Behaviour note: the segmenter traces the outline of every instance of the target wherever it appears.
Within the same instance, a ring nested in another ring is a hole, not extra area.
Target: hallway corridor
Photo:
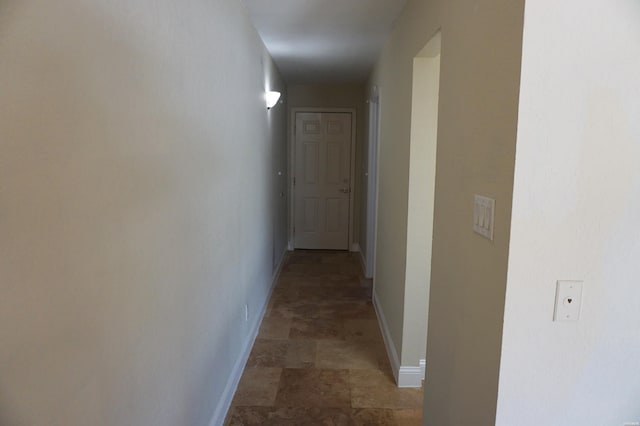
[[[422,414],[422,391],[418,389],[398,389],[395,385],[371,299],[371,281],[363,279],[358,257],[354,254],[342,252],[297,251],[288,254],[253,348],[227,417],[226,425],[296,425],[420,425]]]

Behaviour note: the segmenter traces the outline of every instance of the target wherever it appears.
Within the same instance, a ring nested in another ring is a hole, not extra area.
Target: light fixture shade
[[[267,91],[265,95],[267,109],[270,109],[277,104],[278,100],[280,99],[281,93],[277,91]]]

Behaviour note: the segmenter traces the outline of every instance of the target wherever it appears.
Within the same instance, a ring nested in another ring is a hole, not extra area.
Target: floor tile
[[[338,269],[339,273],[346,275],[357,277],[361,274],[362,268],[361,270],[361,265],[357,264],[349,263],[345,263],[343,264],[339,264],[339,268]]]
[[[358,341],[319,340],[317,344],[316,366],[319,368],[332,369],[378,369],[384,366],[384,358],[386,355],[384,347],[381,343]]]
[[[275,402],[276,397],[279,386],[282,369],[278,368],[246,368],[238,386],[232,405],[237,406],[273,406]]]
[[[351,421],[354,426],[395,426],[396,424],[395,418],[392,410],[384,409],[352,409],[351,416]]]
[[[342,320],[341,321],[329,319],[303,319],[297,318],[292,320],[289,338],[294,339],[298,339],[302,338],[307,339],[345,339],[345,332]]]
[[[282,338],[287,339],[290,329],[290,319],[275,316],[277,317],[265,317],[262,322],[259,332],[259,337],[264,338],[275,338],[273,339]]]
[[[390,375],[377,370],[350,370],[351,402],[353,408],[388,408],[392,409],[409,408],[419,408],[422,404],[422,390],[417,388],[398,388]]]
[[[350,407],[349,370],[301,369],[283,369],[275,405],[279,407]]]
[[[283,266],[283,273],[291,276],[295,275],[300,276],[325,276],[328,274],[337,274],[343,271],[342,265],[336,264],[305,263],[291,263]]]
[[[346,252],[344,253],[325,253],[320,255],[320,263],[327,264],[354,264],[359,267],[359,259],[352,253]]]
[[[269,315],[271,317],[277,316],[278,317],[290,319],[302,319],[306,318],[309,319],[317,317],[318,303],[303,301],[287,302],[280,300],[275,300],[271,308]]]
[[[247,363],[247,368],[264,367],[287,368],[313,368],[316,363],[316,351],[317,343],[313,340],[266,339],[257,338],[255,342]]]
[[[289,264],[300,264],[320,263],[324,256],[320,253],[313,253],[300,251],[298,252],[291,252],[288,257],[286,263]]]
[[[422,409],[406,409],[402,410],[393,410],[395,422],[396,426],[422,426],[422,422],[423,414]]]
[[[312,368],[316,366],[316,362],[317,342],[313,340],[289,340],[288,343],[284,367],[291,368]]]
[[[282,289],[282,291],[287,291],[292,288],[306,287],[311,286],[318,286],[326,284],[327,280],[323,278],[319,277],[308,277],[292,276],[284,275],[280,277],[278,284],[278,289]]]
[[[339,301],[341,302],[323,303],[317,305],[314,310],[314,314],[317,318],[336,319],[371,319],[377,321],[373,307],[371,303],[364,301]]]
[[[397,389],[391,371],[391,367],[371,299],[372,280],[363,279],[359,257],[347,252],[315,251],[297,251],[288,254],[269,303],[263,321],[224,425],[245,425],[302,426],[306,425],[353,426],[361,425],[380,426],[389,425],[408,426],[421,425],[422,389]]]
[[[345,335],[347,339],[361,340],[383,342],[383,339],[378,321],[374,319],[348,319],[344,321]]]
[[[342,286],[334,288],[331,292],[326,295],[326,298],[329,299],[343,301],[348,301],[371,300],[371,289],[369,288],[357,286]]]
[[[281,368],[285,367],[285,363],[287,352],[288,344],[287,340],[262,339],[258,338],[255,342],[246,365],[248,368],[261,367],[277,367]]]
[[[278,408],[256,407],[236,407],[230,415],[230,418],[227,424],[230,426],[313,426],[321,425],[334,426],[350,426],[354,424],[351,419],[351,410],[347,408],[289,407]]]

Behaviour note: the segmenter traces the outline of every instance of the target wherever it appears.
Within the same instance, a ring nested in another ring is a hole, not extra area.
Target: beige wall
[[[430,425],[489,425],[495,422],[499,362],[506,277],[515,148],[523,8],[523,1],[501,0],[482,0],[474,2],[427,1],[409,0],[389,42],[384,49],[369,83],[381,87],[381,141],[376,276],[375,290],[398,351],[404,346],[402,337],[404,316],[405,278],[409,181],[409,153],[413,58],[438,30],[442,31],[441,75],[432,263],[425,390],[425,420]],[[491,242],[472,232],[473,197],[476,193],[496,198],[495,240]]]
[[[208,425],[215,409],[224,410],[225,388],[269,293],[275,254],[278,204],[276,172],[286,162],[285,133],[286,107],[267,112],[263,98],[265,84],[283,90],[283,84],[239,3],[231,0],[178,2],[165,0],[89,2],[78,0],[1,2],[2,41],[0,45],[0,325],[0,425],[9,426]],[[249,323],[244,320],[244,303],[249,305]]]
[[[640,3],[634,0],[542,1],[526,2],[521,91],[508,278],[497,425],[517,425],[621,425],[640,421],[640,334],[640,285],[640,227],[640,79]],[[584,280],[581,319],[576,322],[553,322],[556,280]]]
[[[354,218],[351,243],[359,244],[361,234],[360,230],[361,216],[365,214],[363,206],[362,189],[365,170],[366,166],[364,162],[366,159],[363,155],[365,131],[365,89],[363,84],[339,84],[335,85],[329,84],[295,84],[287,87],[288,108],[310,107],[317,108],[351,108],[356,110],[356,137],[355,182],[352,186],[354,193]]]

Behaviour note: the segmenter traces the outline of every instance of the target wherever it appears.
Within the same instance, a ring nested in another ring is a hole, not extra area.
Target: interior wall
[[[442,44],[434,221],[425,390],[425,423],[441,426],[470,424],[487,425],[495,423],[498,376],[506,278],[516,132],[523,12],[523,1],[503,0],[480,0],[472,2],[452,2],[445,0],[409,0],[370,78],[369,87],[376,85],[381,88],[381,140],[376,275],[375,290],[397,350],[401,352],[405,302],[405,279],[409,182],[411,95],[413,58],[435,33],[441,28]],[[486,195],[496,199],[495,239],[491,242],[472,232],[473,194]]]
[[[250,340],[250,333],[269,294],[273,265],[276,180],[274,166],[286,162],[285,107],[267,112],[264,101],[265,79],[274,90],[285,87],[239,2],[230,0],[177,2],[166,0],[90,2],[79,0],[1,2],[0,87],[0,421],[3,426],[37,425],[208,425],[217,406],[219,411],[234,368]],[[245,321],[244,304],[248,304],[249,320]]]
[[[637,42],[640,38],[640,3],[632,0],[547,1],[526,2],[521,91],[509,266],[497,425],[619,425],[640,421],[640,371],[637,366],[640,355],[640,313],[638,309],[640,265],[640,234],[637,221],[640,216],[640,88],[640,58]],[[576,322],[553,322],[556,280],[583,280],[581,319]]]
[[[363,154],[365,137],[365,122],[364,117],[366,94],[364,84],[296,84],[288,86],[288,105],[289,109],[300,107],[327,108],[351,108],[356,110],[356,137],[355,180],[351,188],[354,192],[354,217],[351,244],[357,244],[361,250],[361,225],[362,215],[366,214],[366,208],[363,208],[362,186],[366,167]]]

